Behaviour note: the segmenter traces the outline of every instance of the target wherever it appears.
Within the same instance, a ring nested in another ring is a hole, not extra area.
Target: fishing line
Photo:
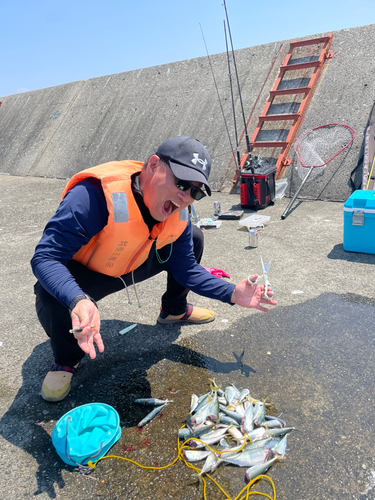
[[[236,63],[231,33],[228,15],[225,0],[223,0],[223,5],[225,10],[228,27],[228,31],[231,44],[233,62],[235,70],[236,77],[241,108],[245,131],[248,156],[248,161],[251,156],[251,152],[250,143],[247,130],[247,126],[245,117],[243,104],[241,92],[239,80]],[[237,143],[238,145],[238,140]]]
[[[218,88],[214,74],[213,69],[207,47],[201,24],[199,23],[200,28],[206,51],[207,56],[213,79],[221,110],[224,121],[225,126],[227,133],[230,146],[233,155],[234,157],[234,148],[233,148],[230,136],[227,122],[225,116],[219,93]],[[237,162],[236,165],[237,167]]]
[[[209,479],[215,484],[228,500],[247,500],[252,495],[258,495],[263,496],[271,500],[276,500],[276,492],[274,484],[271,478],[265,475],[260,475],[249,482],[240,492],[236,497],[232,499],[217,482],[215,479],[208,474],[205,477]],[[201,470],[193,465],[184,458],[182,451],[185,449],[192,449],[187,443],[193,438],[189,438],[181,444],[177,438],[177,457],[170,463],[164,466],[145,466],[136,462],[128,458],[114,455],[109,455],[101,457],[96,462],[89,461],[87,465],[88,469],[89,469],[86,474],[94,470],[100,461],[110,458],[115,458],[129,462],[143,469],[154,470],[160,470],[168,468],[172,466],[180,460],[188,467],[194,470],[199,475]],[[265,493],[256,491],[250,491],[250,489],[254,484],[263,479],[267,480],[271,484],[273,496],[272,497]],[[207,487],[206,480],[203,476],[198,476],[203,483],[203,496],[204,500],[207,500],[206,489]],[[197,438],[195,440],[205,445],[212,452],[221,454],[230,452],[230,450],[224,451],[218,451],[213,449],[205,443]],[[243,445],[239,451],[245,446],[247,439],[251,440],[246,433]]]
[[[225,39],[227,56],[228,70],[230,84],[230,88],[232,104],[232,108],[234,124],[234,128],[236,143],[237,162],[238,162],[237,168],[240,168],[240,157],[237,132],[236,117],[235,111],[234,98],[232,84],[231,70],[230,65],[228,46],[227,37],[226,24],[224,20],[224,27]]]

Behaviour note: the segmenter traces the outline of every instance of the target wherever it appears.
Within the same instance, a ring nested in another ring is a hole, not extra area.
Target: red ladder
[[[272,149],[270,157],[275,157],[275,150],[281,148],[276,163],[276,178],[280,178],[291,161],[287,159],[287,155],[300,123],[324,63],[326,59],[331,58],[333,53],[328,52],[333,37],[331,33],[324,37],[301,41],[294,41],[290,43],[289,52],[283,61],[276,81],[263,111],[259,118],[258,124],[250,141],[251,150],[256,149],[256,153],[260,156],[266,156],[259,153],[259,149],[263,148]],[[297,72],[297,78],[288,80],[284,77],[291,72]],[[282,101],[283,96],[293,97],[287,106]],[[247,158],[247,153],[241,158],[241,167]],[[283,112],[283,107],[291,108],[287,112]],[[292,58],[293,51],[297,52],[297,57]],[[294,84],[296,79],[300,84],[297,88]],[[282,100],[279,104],[274,104],[276,100]],[[277,122],[281,123],[281,127],[277,128]],[[315,55],[320,47],[319,56]],[[273,112],[272,106],[279,111]],[[302,97],[301,103],[296,102]]]

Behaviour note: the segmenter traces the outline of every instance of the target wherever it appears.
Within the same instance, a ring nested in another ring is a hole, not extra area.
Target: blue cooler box
[[[345,203],[343,208],[344,212],[343,248],[347,251],[375,254],[375,191],[363,190],[356,190],[348,199]]]

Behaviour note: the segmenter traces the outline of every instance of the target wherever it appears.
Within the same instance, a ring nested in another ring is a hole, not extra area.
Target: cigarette
[[[84,328],[80,327],[76,327],[76,328],[68,330],[70,331],[68,332],[72,334],[76,333],[80,333],[82,332]],[[89,328],[94,329],[92,328],[96,328],[96,325],[89,325]]]

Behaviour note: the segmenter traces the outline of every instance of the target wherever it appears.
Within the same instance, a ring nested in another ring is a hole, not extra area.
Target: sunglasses
[[[197,201],[201,199],[206,196],[206,194],[202,189],[195,186],[189,181],[176,178],[175,184],[178,189],[182,191],[188,191],[190,188],[190,195],[193,199]],[[160,157],[160,159],[166,163],[171,170],[172,170],[167,159]]]
[[[175,184],[178,189],[182,191],[186,191],[190,189],[190,195],[193,199],[197,201],[201,199],[207,195],[205,193],[202,189],[195,186],[189,181],[180,179],[177,178]]]

